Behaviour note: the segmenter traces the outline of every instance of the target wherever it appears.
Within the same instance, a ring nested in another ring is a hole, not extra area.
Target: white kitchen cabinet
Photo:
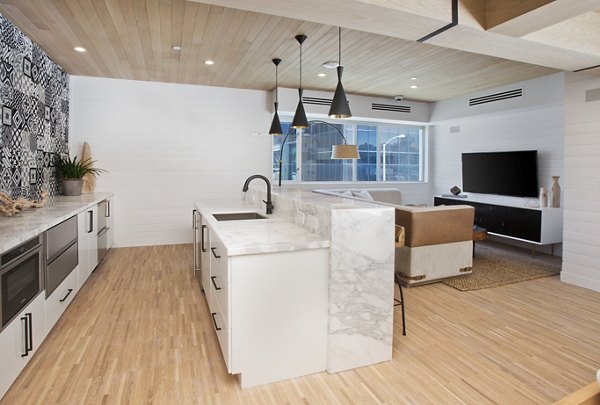
[[[79,270],[77,266],[71,272],[45,301],[45,323],[46,333],[49,333],[76,295],[79,289]]]
[[[5,394],[21,371],[29,361],[42,342],[46,335],[44,296],[43,290],[0,334],[0,399]]]
[[[98,264],[97,217],[98,213],[97,204],[78,214],[78,258],[79,262],[78,269],[78,288],[82,286]]]
[[[107,232],[107,249],[110,249],[112,247],[114,240],[114,218],[113,205],[114,199],[111,197],[106,200],[107,202],[105,216],[106,214],[106,225],[108,229]]]
[[[212,320],[229,373],[240,374],[241,387],[246,387],[273,382],[326,370],[328,302],[327,284],[328,270],[328,248],[233,256],[227,256],[226,247],[213,230],[209,229],[210,235],[210,287],[209,304]]]

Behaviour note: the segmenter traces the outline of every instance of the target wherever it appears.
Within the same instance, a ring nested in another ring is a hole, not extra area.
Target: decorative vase
[[[546,189],[543,187],[541,187],[539,197],[540,207],[547,207],[548,203],[548,198]]]
[[[63,191],[63,195],[68,196],[80,196],[82,191],[83,184],[83,180],[71,179],[67,179],[69,180],[64,180],[62,181]]]
[[[552,176],[553,183],[551,188],[552,194],[551,207],[555,208],[559,208],[560,206],[560,200],[561,188],[558,182],[559,178],[559,176]]]

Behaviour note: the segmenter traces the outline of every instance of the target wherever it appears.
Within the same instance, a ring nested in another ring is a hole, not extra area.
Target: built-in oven
[[[4,253],[0,257],[0,285],[1,331],[24,308],[43,290],[43,269],[44,265],[43,250],[43,241],[41,236],[37,236]]]

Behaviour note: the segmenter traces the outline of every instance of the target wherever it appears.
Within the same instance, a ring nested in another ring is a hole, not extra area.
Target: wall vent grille
[[[410,106],[400,105],[382,104],[376,103],[372,103],[372,110],[387,111],[396,112],[409,113],[411,112],[411,108]]]
[[[332,102],[332,99],[323,98],[311,97],[303,97],[303,103],[308,104],[317,105],[330,106]]]
[[[469,106],[479,105],[513,98],[522,97],[523,93],[523,89],[517,89],[493,94],[469,99]]]

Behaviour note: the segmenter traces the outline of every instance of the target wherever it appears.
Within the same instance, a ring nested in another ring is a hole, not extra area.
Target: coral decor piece
[[[43,189],[40,192],[40,200],[28,200],[22,197],[20,197],[15,200],[11,199],[8,195],[4,193],[0,193],[0,214],[9,217],[13,215],[18,212],[28,208],[40,208],[45,206],[48,200],[49,194],[47,190]]]
[[[551,203],[551,207],[555,208],[559,208],[560,204],[561,188],[558,182],[560,176],[551,176],[552,178],[553,183],[551,187],[552,195]]]
[[[82,193],[85,194],[93,193],[95,189],[96,183],[96,177],[91,173],[87,173],[82,177],[83,182],[83,186]],[[90,147],[88,143],[84,142],[82,151],[81,158],[83,162],[89,161],[93,161],[92,159]]]

